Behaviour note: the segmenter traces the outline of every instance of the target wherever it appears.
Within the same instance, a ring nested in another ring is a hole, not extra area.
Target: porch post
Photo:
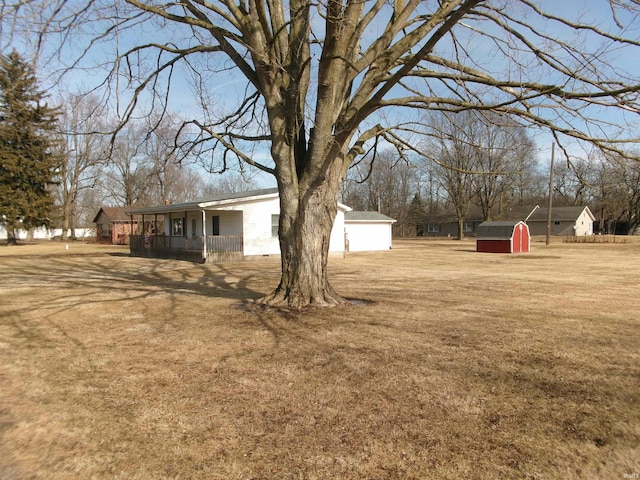
[[[202,211],[202,234],[203,238],[202,255],[205,262],[206,262],[207,256],[206,225],[206,213],[204,209]]]

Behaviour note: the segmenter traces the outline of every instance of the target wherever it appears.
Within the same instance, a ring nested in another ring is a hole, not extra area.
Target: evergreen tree
[[[416,236],[424,236],[425,232],[426,210],[422,199],[420,194],[416,193],[409,207],[407,220],[408,224],[414,228]]]
[[[60,163],[59,159],[52,151],[53,133],[56,123],[57,110],[48,107],[44,100],[46,96],[39,88],[33,67],[24,61],[17,52],[13,51],[7,55],[0,56],[0,222],[6,226],[8,244],[16,244],[15,230],[20,227],[26,229],[42,226],[50,226],[50,214],[53,207],[53,200],[49,188]]]

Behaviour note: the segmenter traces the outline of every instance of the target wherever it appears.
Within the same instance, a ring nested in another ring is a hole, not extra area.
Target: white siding
[[[349,251],[353,252],[360,251],[373,251],[388,250],[392,247],[391,224],[387,223],[373,223],[345,222],[345,228],[349,243]]]
[[[585,236],[593,234],[593,222],[586,209],[585,209],[578,218],[575,224],[575,236]]]
[[[232,211],[210,210],[206,210],[206,228],[205,235],[209,236],[213,235],[213,217],[219,217],[219,235],[224,236],[238,236],[243,234],[242,227],[242,220],[243,218],[242,211]],[[202,215],[200,211],[198,215],[199,220],[198,235],[202,235],[201,221]]]
[[[254,201],[228,207],[231,210],[242,210],[234,213],[239,214],[236,218],[239,222],[233,225],[241,225],[244,239],[244,254],[248,256],[255,255],[280,255],[280,250],[278,238],[272,235],[272,215],[280,215],[279,199],[277,197]],[[339,210],[330,236],[330,252],[344,252],[344,213]],[[234,235],[239,233],[223,232],[223,218],[221,215],[221,235]]]
[[[220,235],[229,236],[238,236],[243,235],[243,211],[221,211],[219,212],[214,212],[213,215],[218,215],[220,218]]]
[[[192,211],[187,213],[187,217],[185,225],[186,233],[187,237],[197,237],[202,235],[202,215],[200,211]],[[192,223],[194,219],[196,222],[195,235],[192,228]]]
[[[244,256],[280,255],[280,250],[278,237],[272,233],[272,215],[280,215],[280,206],[277,194],[270,194],[265,196],[250,197],[228,201],[213,202],[196,207],[205,209],[206,215],[205,235],[212,235],[213,216],[218,216],[220,220],[220,236],[226,236],[243,235]],[[329,252],[344,252],[344,207],[339,207],[337,215],[331,232]],[[184,226],[187,236],[193,236],[192,220],[196,221],[196,236],[202,235],[202,210],[194,210],[194,205],[189,205]],[[177,210],[170,214],[165,212],[164,228],[166,236],[171,234],[171,218],[180,218],[185,217],[185,213]]]
[[[272,237],[271,230],[271,215],[275,214],[279,214],[279,200],[277,197],[260,200],[231,207],[233,209],[242,210],[241,214],[244,243],[244,254],[248,256],[255,255],[274,255],[280,253],[278,238]]]
[[[339,209],[335,218],[330,237],[330,242],[329,251],[339,253],[344,252],[345,248],[345,235],[344,212]]]

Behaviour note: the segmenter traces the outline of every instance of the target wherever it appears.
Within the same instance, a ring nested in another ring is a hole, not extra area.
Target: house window
[[[212,235],[216,236],[220,235],[220,217],[218,216],[213,216],[212,219]]]
[[[463,225],[463,231],[466,232],[473,232],[474,230],[474,226],[473,222],[464,222]]]
[[[193,217],[191,224],[191,235],[192,237],[196,237],[197,235],[197,220],[194,218]]]
[[[175,218],[173,219],[172,220],[172,229],[171,231],[173,236],[183,236],[184,234],[184,219],[182,218]]]
[[[272,237],[278,237],[279,221],[279,215],[277,214],[272,214],[271,217],[271,227]]]
[[[440,224],[430,223],[428,224],[427,225],[427,232],[430,233],[439,233],[440,231]]]
[[[562,223],[559,221],[554,221],[554,225],[558,226],[559,225]]]

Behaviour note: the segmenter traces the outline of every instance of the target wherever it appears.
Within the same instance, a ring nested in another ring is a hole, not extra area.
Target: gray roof
[[[547,222],[547,208],[531,206],[511,206],[497,218],[504,220],[520,220],[530,222]],[[574,222],[586,209],[589,215],[593,217],[592,213],[587,206],[576,206],[572,207],[552,207],[552,221],[569,221]]]
[[[217,194],[189,202],[174,204],[142,208],[136,208],[128,209],[126,213],[137,214],[146,214],[185,211],[197,209],[210,204],[247,198],[271,195],[279,193],[277,188],[264,189],[242,192]]]
[[[99,209],[92,222],[96,223],[101,212],[105,215],[108,220],[115,223],[119,222],[123,222],[127,223],[131,221],[131,218],[125,213],[129,209],[122,207],[110,207],[104,206]]]
[[[372,211],[346,211],[345,214],[345,222],[373,222],[388,223],[392,223],[396,222],[396,220],[378,212]]]
[[[513,235],[514,227],[521,221],[485,221],[478,226],[477,233],[477,239],[510,239]]]
[[[240,199],[248,197],[253,197],[257,196],[268,195],[278,193],[278,188],[274,188],[262,189],[250,191],[230,193],[222,193],[213,195],[203,198],[195,200],[198,204],[203,203],[228,200]]]
[[[587,209],[592,217],[593,216],[587,206],[578,206],[574,207],[552,207],[551,212],[551,221],[576,221],[585,209]],[[535,221],[547,221],[547,208],[537,208],[531,215],[528,220],[528,222]]]

